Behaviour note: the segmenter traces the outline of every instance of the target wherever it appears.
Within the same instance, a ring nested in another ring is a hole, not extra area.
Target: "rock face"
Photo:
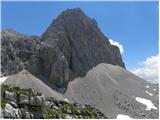
[[[59,87],[63,87],[67,85],[69,81],[74,79],[75,77],[84,76],[88,70],[100,63],[107,63],[121,66],[121,67],[125,68],[119,49],[119,48],[110,44],[108,38],[104,36],[102,32],[99,29],[95,20],[88,17],[79,9],[77,8],[75,9],[69,9],[61,13],[51,24],[43,34],[41,38],[34,36],[27,36],[16,32],[12,30],[6,30],[2,31],[2,39],[1,37],[2,45],[2,75],[10,75],[16,73],[21,70],[25,68],[34,74],[40,74],[47,78],[50,82]]]
[[[101,31],[99,29],[95,20],[88,17],[79,9],[75,9],[69,9],[63,12],[55,19],[44,33],[42,36],[42,42],[43,44],[47,44],[50,49],[52,48],[56,48],[62,54],[58,60],[57,63],[61,63],[65,67],[64,72],[58,72],[59,77],[57,75],[57,79],[58,78],[64,76],[61,80],[64,81],[68,81],[69,78],[73,79],[72,78],[80,76],[84,76],[88,70],[100,63],[108,63],[118,65],[124,68],[125,68],[121,55],[119,51],[119,48],[110,44],[107,37],[105,37]],[[55,62],[52,63],[48,66],[53,66],[48,73],[50,73],[49,77],[51,78],[49,79],[54,79],[54,78],[53,74],[57,74],[55,70]],[[49,59],[45,57],[42,57],[42,61],[48,61],[47,60]],[[46,56],[50,56],[50,52],[49,54]],[[51,53],[55,53],[54,51]],[[63,61],[61,60],[63,57]],[[45,62],[44,62],[44,66],[45,66]],[[71,72],[71,76],[69,76],[70,74]]]
[[[18,33],[15,31],[11,29],[6,29],[8,30],[2,30],[1,33],[2,37],[1,35],[1,60],[2,68],[1,70],[3,75],[6,76],[13,74],[14,74],[25,68],[26,68],[33,72],[33,73],[37,73],[38,71],[37,64],[39,64],[38,62],[39,48],[40,38],[36,36],[26,36],[22,34]]]

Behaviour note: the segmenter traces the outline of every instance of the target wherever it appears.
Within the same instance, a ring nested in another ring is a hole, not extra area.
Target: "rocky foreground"
[[[1,116],[2,118],[19,119],[50,119],[48,118],[53,119],[55,118],[60,119],[70,119],[74,118],[81,119],[89,119],[93,118],[97,119],[99,118],[104,119],[102,118],[107,118],[104,114],[97,109],[94,108],[89,105],[83,105],[83,106],[75,102],[74,103],[70,103],[67,99],[62,99],[58,101],[52,97],[48,98],[45,98],[42,94],[38,92],[32,91],[32,89],[22,89],[18,87],[11,87],[7,85],[3,84],[1,86],[1,108],[2,112]]]

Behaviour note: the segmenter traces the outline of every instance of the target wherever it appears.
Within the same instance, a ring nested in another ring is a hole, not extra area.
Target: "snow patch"
[[[156,89],[153,89],[153,91],[156,91]]]
[[[144,91],[151,96],[153,96],[153,94],[147,91]]]
[[[137,97],[136,96],[136,101],[143,104],[147,106],[146,109],[146,110],[157,109],[157,107],[155,107],[153,103],[149,100],[143,98]]]
[[[146,86],[146,88],[149,88],[149,86]]]
[[[4,82],[8,77],[8,76],[4,77],[1,77],[0,80],[0,84]]]
[[[121,114],[118,114],[117,117],[117,119],[124,119],[122,120],[128,119],[132,119],[130,116]]]

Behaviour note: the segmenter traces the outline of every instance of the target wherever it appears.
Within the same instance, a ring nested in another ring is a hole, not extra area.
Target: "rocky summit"
[[[118,47],[110,44],[109,39],[101,32],[95,19],[88,17],[79,7],[74,9],[67,9],[54,19],[41,36],[29,36],[19,33],[12,29],[1,30],[1,76],[6,79],[3,86],[6,88],[3,92],[2,99],[3,97],[2,105],[4,118],[108,118],[115,118],[120,114],[128,115],[132,118],[158,118],[159,108],[159,96],[158,87],[142,79],[128,71],[127,71]],[[44,99],[43,104],[35,107],[29,100],[36,99],[34,104],[38,101],[37,97]],[[71,103],[60,107],[59,102],[62,99],[66,99]],[[27,91],[28,98],[25,93],[28,89],[37,93],[30,95]],[[139,100],[149,101],[148,105],[152,104],[151,108]],[[46,101],[48,97],[52,97],[56,101]],[[80,107],[74,107],[74,102],[77,101]],[[48,105],[58,103],[52,108],[46,106]],[[21,99],[30,99],[25,102],[20,103]],[[9,109],[14,114],[10,114],[5,111]],[[23,110],[27,113],[28,116],[24,116],[25,114]],[[12,96],[12,100],[7,96]],[[27,106],[22,103],[27,102]],[[36,113],[37,109],[41,110]],[[20,115],[16,112],[22,113]],[[5,85],[8,85],[7,89]],[[37,116],[38,113],[41,116]]]

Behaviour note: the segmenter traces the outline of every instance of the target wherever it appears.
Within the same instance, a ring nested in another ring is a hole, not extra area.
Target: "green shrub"
[[[7,102],[5,100],[1,99],[1,108],[5,108],[5,106]]]
[[[15,92],[13,93],[21,94],[29,96],[34,96],[36,95],[32,92],[27,91],[27,89],[22,89],[18,87],[11,87],[7,85],[3,84],[1,85],[1,89],[6,90],[10,92]]]
[[[53,110],[54,109],[48,108],[46,107],[44,111],[44,115],[45,119],[56,118],[62,118],[63,117],[63,113]]]

